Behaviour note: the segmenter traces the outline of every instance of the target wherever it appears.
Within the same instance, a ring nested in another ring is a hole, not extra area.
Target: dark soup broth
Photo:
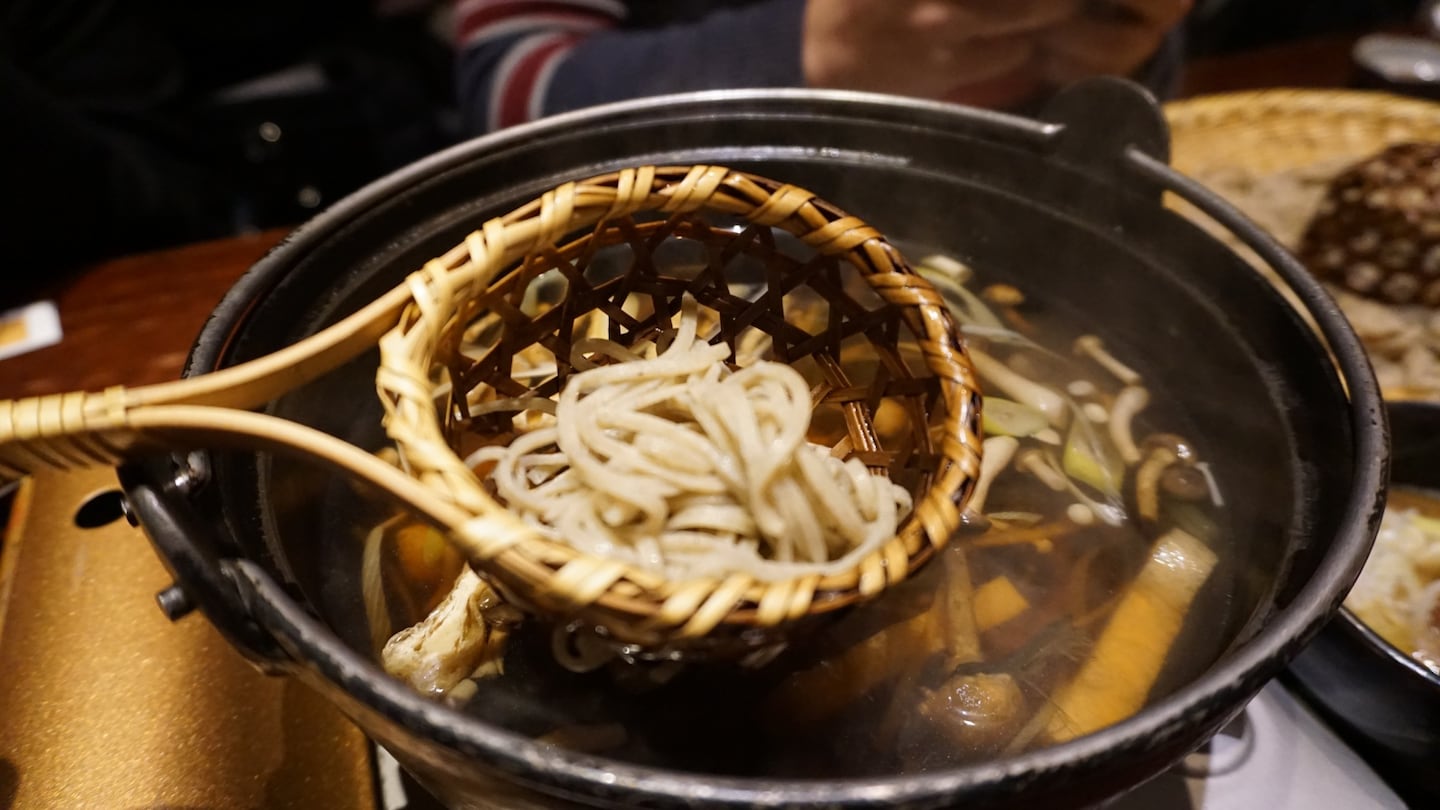
[[[428,687],[483,720],[556,745],[636,763],[700,772],[758,777],[854,778],[940,769],[1061,743],[1123,720],[1197,675],[1214,660],[1235,629],[1226,614],[1234,567],[1227,563],[1229,523],[1203,441],[1158,388],[1127,363],[1123,346],[1105,346],[1080,321],[1028,301],[1022,291],[972,278],[967,267],[936,257],[920,264],[964,327],[985,391],[986,468],[963,530],[929,566],[882,598],[816,624],[745,662],[688,664],[630,660],[609,650],[596,655],[589,635],[502,616],[504,643],[468,662],[458,683]],[[391,614],[403,627],[437,607],[459,563],[431,530],[395,521],[377,548]]]

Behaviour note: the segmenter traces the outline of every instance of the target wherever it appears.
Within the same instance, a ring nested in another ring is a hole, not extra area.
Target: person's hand
[[[1041,34],[1039,47],[1040,71],[1048,83],[1062,85],[1087,77],[1105,74],[1127,76],[1138,70],[1160,47],[1168,33],[1181,22],[1193,4],[1193,0],[1087,0],[1082,8],[1082,13]]]
[[[1048,32],[1058,36],[1076,18],[1081,0],[808,0],[805,15],[802,63],[807,83],[818,87],[838,87],[932,98],[948,97],[997,106],[1021,100],[1038,86],[1041,37]]]

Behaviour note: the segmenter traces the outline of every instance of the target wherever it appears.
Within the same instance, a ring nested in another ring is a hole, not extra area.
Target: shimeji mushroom
[[[1077,502],[1069,505],[1066,509],[1066,517],[1078,526],[1089,526],[1093,524],[1096,519],[1094,511],[1082,503]]]
[[[1068,482],[1063,472],[1056,466],[1051,464],[1043,451],[1031,448],[1020,452],[1016,457],[1015,465],[1017,469],[1031,474],[1047,487],[1056,492],[1064,492],[1067,488]]]
[[[501,601],[489,586],[467,567],[463,570],[445,599],[421,622],[398,633],[383,647],[382,660],[385,670],[423,693],[445,695],[468,678],[500,674],[501,661],[511,626],[519,621],[519,613]]]
[[[1159,520],[1162,493],[1183,501],[1198,501],[1212,495],[1208,479],[1203,472],[1195,468],[1196,454],[1183,438],[1169,434],[1154,434],[1146,439],[1139,463],[1134,472],[1132,494],[1136,516],[1144,524],[1153,525]],[[1199,479],[1187,474],[1183,475],[1179,471],[1199,472]]]
[[[1019,446],[1018,440],[1010,436],[1003,435],[986,438],[982,444],[982,459],[978,477],[967,506],[968,509],[978,514],[983,514],[985,503],[990,489],[995,479],[1009,464]]]
[[[1149,390],[1139,386],[1128,386],[1117,395],[1110,412],[1110,417],[1107,425],[1112,442],[1126,464],[1131,466],[1140,460],[1141,454],[1135,442],[1133,434],[1133,420],[1149,404]]]
[[[1102,340],[1097,335],[1081,335],[1075,340],[1073,347],[1076,354],[1087,357],[1105,369],[1124,385],[1129,386],[1138,385],[1142,379],[1140,374],[1117,359],[1106,350]]]
[[[920,269],[932,269],[958,284],[966,284],[973,278],[974,272],[969,266],[953,258],[940,254],[935,254],[923,258],[920,263]]]
[[[1011,674],[1000,672],[961,673],[954,674],[936,689],[923,691],[924,697],[918,708],[920,717],[949,744],[979,751],[997,751],[1014,737],[1027,713],[1027,703],[1022,689]]]
[[[1033,331],[1033,328],[1017,309],[1025,303],[1025,296],[1018,288],[1008,284],[993,284],[984,288],[981,292],[981,298],[999,310],[1001,315],[1009,324],[1013,328],[1023,331]]]
[[[1096,424],[1104,424],[1108,422],[1110,418],[1110,413],[1104,406],[1097,402],[1087,402],[1080,406],[1080,410],[1089,421]]]

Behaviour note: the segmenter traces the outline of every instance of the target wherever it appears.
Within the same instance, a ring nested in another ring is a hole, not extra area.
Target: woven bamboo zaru
[[[663,652],[732,650],[784,632],[800,620],[864,601],[907,578],[950,540],[979,470],[979,396],[975,375],[942,299],[876,230],[796,187],[714,166],[631,169],[561,186],[507,215],[491,220],[376,302],[334,326],[275,354],[197,378],[156,386],[0,402],[0,474],[14,477],[39,468],[107,464],[159,450],[240,447],[297,454],[368,482],[434,523],[506,600],[547,619],[591,626],[617,643]],[[878,474],[892,473],[913,484],[916,506],[891,539],[848,570],[766,583],[741,574],[680,582],[547,539],[495,500],[458,453],[509,429],[510,416],[471,418],[469,405],[481,391],[504,397],[553,397],[566,380],[577,323],[603,316],[610,339],[629,344],[663,333],[688,294],[733,349],[757,329],[767,334],[774,358],[811,369],[818,404],[842,414],[843,446]],[[249,410],[333,369],[378,342],[382,356],[376,381],[399,466],[313,429]],[[554,359],[555,372],[542,380],[515,374],[515,357],[539,351]],[[887,401],[905,412],[902,430],[876,430],[875,413]],[[541,283],[557,298],[538,308],[526,304]],[[844,357],[859,345],[873,360],[857,365]]]

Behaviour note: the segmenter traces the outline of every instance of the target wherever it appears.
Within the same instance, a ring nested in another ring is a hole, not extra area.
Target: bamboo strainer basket
[[[803,620],[875,597],[926,564],[954,533],[980,468],[979,395],[974,372],[942,298],[877,231],[799,188],[715,166],[630,169],[560,186],[507,215],[491,220],[374,303],[322,332],[277,353],[202,377],[155,386],[0,402],[0,475],[14,478],[40,468],[109,464],[155,451],[234,446],[296,454],[372,484],[437,526],[507,601],[545,619],[593,628],[619,645],[656,654],[735,655],[779,637]],[[627,344],[658,335],[687,295],[694,298],[732,349],[763,331],[776,359],[809,369],[818,414],[828,408],[848,450],[873,471],[911,482],[916,505],[892,538],[847,570],[772,582],[741,575],[678,582],[547,539],[496,501],[458,455],[466,445],[507,428],[493,417],[471,418],[468,403],[477,389],[515,397],[550,397],[564,384],[578,323],[602,316],[611,339]],[[378,343],[381,356],[376,382],[399,467],[324,433],[251,410],[323,374]],[[537,352],[553,359],[556,372],[543,380],[515,374],[517,356]],[[903,413],[897,424],[877,428],[876,413]],[[536,307],[537,284],[552,298]]]

